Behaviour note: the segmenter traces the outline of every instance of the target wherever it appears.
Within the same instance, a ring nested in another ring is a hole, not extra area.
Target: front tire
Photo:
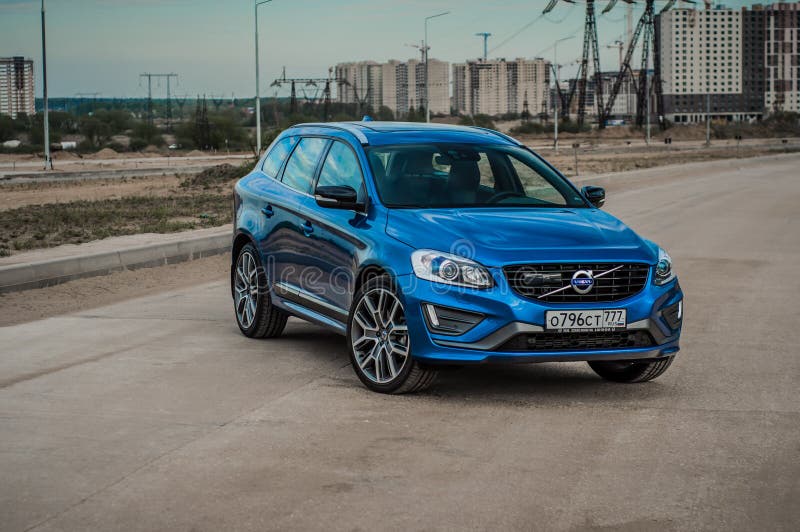
[[[421,391],[430,386],[436,378],[436,370],[421,365],[412,357],[410,339],[405,318],[405,311],[389,276],[379,276],[369,280],[356,292],[348,321],[347,335],[350,359],[355,372],[363,384],[372,391],[390,394],[400,394]]]
[[[674,356],[651,361],[592,361],[588,362],[589,366],[601,377],[610,381],[626,383],[636,383],[649,381],[655,379],[666,371],[673,361]]]
[[[242,333],[249,338],[260,338],[277,337],[283,332],[288,318],[287,314],[274,306],[271,301],[268,281],[258,253],[253,244],[247,244],[240,250],[231,279],[234,302],[234,309],[237,323]]]

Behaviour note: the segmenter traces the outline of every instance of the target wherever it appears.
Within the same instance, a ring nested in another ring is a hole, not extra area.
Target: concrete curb
[[[103,275],[122,270],[151,267],[183,262],[225,253],[231,249],[232,236],[229,230],[217,234],[201,236],[172,242],[131,247],[110,251],[78,256],[65,257],[34,262],[0,266],[0,293],[17,291],[54,285],[75,279]]]

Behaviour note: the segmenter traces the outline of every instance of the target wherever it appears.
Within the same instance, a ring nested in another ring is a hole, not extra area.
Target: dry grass
[[[136,196],[96,201],[78,201],[28,206],[0,212],[0,250],[11,251],[57,246],[63,244],[75,244],[115,236],[143,233],[168,233],[222,225],[230,222],[232,217],[231,195],[213,194],[187,194],[168,197],[148,196]]]

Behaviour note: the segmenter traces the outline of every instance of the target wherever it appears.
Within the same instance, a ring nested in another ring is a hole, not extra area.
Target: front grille
[[[516,335],[498,347],[497,351],[514,352],[524,351],[528,352],[545,351],[576,351],[647,347],[654,346],[653,336],[647,331],[612,331],[610,332],[586,332],[564,333],[558,332],[524,333]]]
[[[646,264],[582,263],[580,264],[532,264],[505,266],[504,272],[511,287],[517,294],[544,302],[561,303],[596,302],[613,302],[629,297],[641,291],[646,283],[650,267]],[[591,270],[595,276],[617,267],[621,268],[611,273],[594,279],[594,285],[587,294],[579,294],[570,285],[573,275],[580,270]],[[546,294],[564,286],[568,287],[560,292],[541,297]]]

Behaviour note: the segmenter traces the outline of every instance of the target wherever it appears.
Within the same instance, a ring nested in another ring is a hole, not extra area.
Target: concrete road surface
[[[428,394],[397,397],[377,395],[362,388],[348,365],[343,340],[314,326],[292,321],[282,339],[257,341],[241,337],[234,323],[228,287],[222,282],[132,301],[84,313],[0,329],[0,530],[413,530],[417,529],[690,530],[797,530],[800,517],[800,365],[798,302],[800,291],[800,155],[730,163],[683,178],[673,167],[649,185],[611,193],[607,208],[671,251],[687,297],[683,349],[670,371],[651,384],[625,385],[603,382],[581,363],[471,368],[447,372]]]

